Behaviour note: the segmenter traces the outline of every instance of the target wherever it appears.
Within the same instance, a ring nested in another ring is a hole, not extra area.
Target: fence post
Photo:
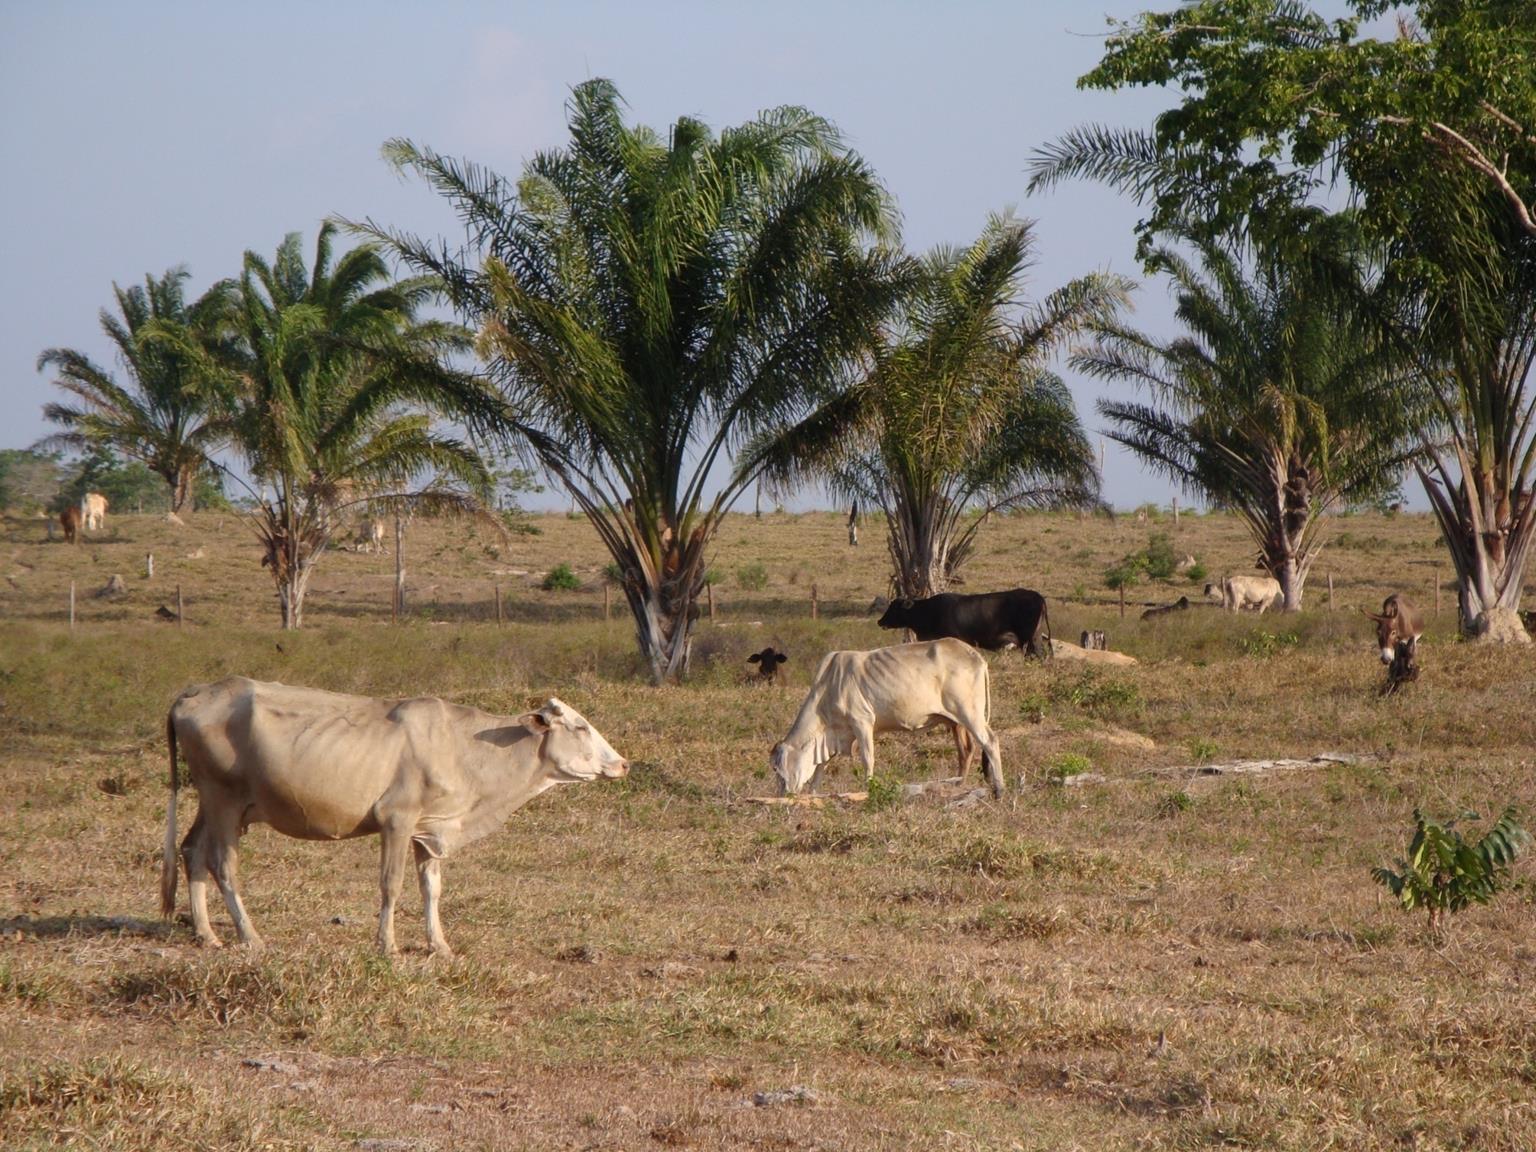
[[[145,561],[146,573],[146,579],[153,579],[154,575],[154,558],[152,552],[147,552]]]
[[[503,625],[503,610],[499,582],[493,582],[495,606],[496,620],[498,626]]]
[[[1434,568],[1435,591],[1434,598],[1435,604],[1434,613],[1437,618],[1440,615],[1441,607],[1441,580],[1439,574],[1439,562],[1435,561]]]
[[[819,595],[817,586],[814,582],[811,587],[811,617],[814,621],[819,615]]]
[[[70,581],[69,600],[69,626],[72,633],[75,627],[76,611],[76,588],[74,580]]]
[[[711,623],[714,623],[716,618],[716,610],[715,601],[712,583],[706,585],[707,600],[709,619]]]
[[[177,606],[176,610],[177,622],[178,627],[182,627],[184,620],[183,601],[181,585],[176,585],[176,602]]]
[[[1331,570],[1327,575],[1328,599],[1328,609],[1330,612],[1334,610],[1334,584]]]
[[[1119,614],[1122,619],[1125,615],[1125,591],[1123,583],[1118,589],[1119,605]]]
[[[611,585],[605,580],[603,587],[603,617],[605,622],[610,621],[611,605]]]

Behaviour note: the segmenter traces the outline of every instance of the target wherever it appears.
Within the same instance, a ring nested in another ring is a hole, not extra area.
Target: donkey
[[[1385,598],[1380,614],[1371,613],[1362,608],[1361,611],[1376,623],[1378,645],[1381,662],[1390,666],[1399,656],[1400,645],[1407,649],[1401,656],[1410,662],[1416,654],[1417,643],[1423,631],[1422,615],[1402,593],[1392,593]]]

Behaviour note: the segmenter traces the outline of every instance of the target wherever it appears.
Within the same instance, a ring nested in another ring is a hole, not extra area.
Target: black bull
[[[979,648],[994,650],[1016,645],[1034,655],[1050,655],[1050,634],[1045,600],[1039,593],[1028,589],[1012,590],[972,595],[945,593],[921,599],[902,599],[893,601],[877,623],[887,629],[910,628],[920,642],[952,636]]]

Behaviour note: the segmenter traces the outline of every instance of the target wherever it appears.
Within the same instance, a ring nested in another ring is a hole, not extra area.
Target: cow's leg
[[[872,726],[859,728],[855,735],[855,747],[858,758],[864,769],[866,783],[873,779],[875,762],[874,749],[874,738],[875,734]]]
[[[394,929],[394,914],[402,886],[411,842],[409,830],[396,824],[386,823],[381,827],[381,872],[380,876],[381,902],[377,940],[379,951],[385,956],[394,955],[397,951]]]
[[[958,723],[953,723],[952,729],[956,745],[959,777],[963,779],[968,775],[976,753],[976,745],[969,733],[964,726]]]
[[[206,824],[203,805],[200,800],[197,814],[182,843],[181,853],[188,881],[188,897],[194,931],[199,944],[214,948],[221,947],[222,943],[211,927],[207,907],[207,889],[210,876],[206,843]]]
[[[433,956],[447,958],[454,955],[442,931],[439,914],[439,900],[441,889],[441,866],[439,858],[433,855],[429,849],[419,841],[414,841],[413,847],[423,908],[429,951]]]
[[[238,892],[238,844],[241,833],[241,810],[233,804],[223,808],[210,820],[207,838],[210,870],[218,885],[232,919],[240,944],[252,949],[260,949],[264,943],[252,924]]]
[[[986,720],[967,709],[957,716],[957,728],[965,728],[982,751],[983,769],[994,797],[1001,798],[1005,790],[1005,783],[1001,766],[1000,744]]]

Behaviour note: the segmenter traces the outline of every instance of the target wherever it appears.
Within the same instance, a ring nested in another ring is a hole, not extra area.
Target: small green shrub
[[[1148,544],[1143,554],[1144,569],[1151,578],[1159,580],[1170,580],[1174,577],[1178,560],[1170,536],[1166,533],[1155,533],[1150,536]]]
[[[712,586],[721,584],[724,575],[718,567],[712,566],[705,571],[703,584]]]
[[[1209,574],[1207,569],[1203,562],[1198,560],[1185,571],[1184,575],[1189,582],[1196,584],[1202,584],[1207,581]]]
[[[1194,803],[1193,799],[1186,791],[1177,791],[1161,797],[1156,808],[1157,815],[1162,818],[1169,818],[1188,811],[1193,807]]]
[[[760,563],[754,562],[738,567],[736,574],[737,583],[743,589],[749,591],[762,591],[768,584],[768,575],[766,567]]]
[[[1240,638],[1238,643],[1243,652],[1247,655],[1262,659],[1267,658],[1285,649],[1297,647],[1300,637],[1295,632],[1275,633],[1261,630]]]
[[[1189,743],[1189,751],[1191,758],[1197,763],[1206,763],[1214,759],[1219,750],[1218,745],[1212,740],[1201,738],[1196,738]]]
[[[561,562],[547,573],[541,583],[541,587],[547,591],[557,590],[570,591],[580,589],[581,583],[579,579],[568,563]]]
[[[1129,680],[1102,676],[1094,670],[1086,670],[1074,680],[1056,680],[1048,687],[1052,702],[1069,704],[1100,718],[1106,718],[1117,713],[1135,713],[1140,711],[1144,702],[1137,686]]]
[[[1018,705],[1020,718],[1026,723],[1039,724],[1043,722],[1048,702],[1045,696],[1037,692],[1025,693],[1019,700]]]
[[[1045,774],[1048,780],[1060,781],[1092,771],[1093,764],[1090,758],[1078,753],[1063,753],[1055,758],[1046,765]]]
[[[868,780],[866,807],[872,811],[881,811],[895,806],[902,800],[903,788],[901,782],[893,778],[878,774]]]
[[[1381,867],[1372,870],[1372,878],[1387,888],[1407,912],[1421,907],[1427,911],[1430,937],[1437,939],[1442,935],[1445,913],[1459,911],[1470,903],[1487,903],[1502,887],[1516,858],[1531,841],[1529,833],[1515,820],[1516,810],[1512,804],[1475,844],[1469,844],[1455,828],[1459,821],[1480,819],[1469,811],[1452,820],[1438,821],[1425,817],[1419,809],[1413,810],[1414,830],[1406,859],[1398,858],[1396,871]]]
[[[603,568],[603,575],[606,582],[615,586],[622,586],[624,578],[621,566],[616,562],[610,562]]]

